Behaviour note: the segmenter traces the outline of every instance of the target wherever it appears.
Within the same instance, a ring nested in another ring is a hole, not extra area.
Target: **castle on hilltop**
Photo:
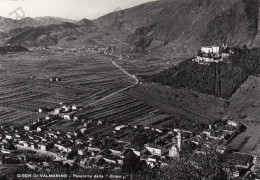
[[[194,62],[196,62],[200,64],[206,65],[212,63],[217,63],[223,61],[233,53],[231,50],[231,48],[226,45],[223,44],[223,46],[207,46],[201,47],[200,51],[197,56],[196,54],[195,57],[191,60]]]

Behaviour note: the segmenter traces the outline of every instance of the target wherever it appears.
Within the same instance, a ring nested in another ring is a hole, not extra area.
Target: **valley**
[[[240,179],[260,178],[260,89],[259,4],[258,0],[221,0],[217,1],[199,0],[161,0],[146,3],[124,9],[118,8],[112,12],[92,20],[86,18],[74,20],[48,16],[42,17],[15,19],[0,17],[0,179],[8,177],[10,169],[14,169],[13,178],[22,177],[24,172],[32,173],[36,176],[65,175],[67,180],[79,176],[92,178],[97,176],[103,179],[111,179],[111,175],[120,179]]]

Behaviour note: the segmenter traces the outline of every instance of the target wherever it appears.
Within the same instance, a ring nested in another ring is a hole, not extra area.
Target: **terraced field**
[[[75,114],[78,117],[87,121],[91,120],[93,125],[88,126],[88,133],[92,134],[93,133],[102,135],[103,134],[113,130],[115,126],[122,125],[140,125],[152,127],[156,128],[160,127],[161,128],[177,127],[182,127],[193,124],[191,122],[177,116],[171,115],[163,112],[153,107],[131,97],[123,93],[120,93],[114,96],[82,109]],[[54,125],[50,127],[58,130],[64,130],[64,128],[58,125]],[[71,122],[67,121],[68,122],[63,122],[63,126],[69,127],[69,123],[71,126]],[[98,121],[103,121],[103,126],[97,126]]]
[[[259,150],[256,150],[260,143],[260,134],[259,130],[260,126],[260,122],[259,120],[260,114],[259,110],[260,106],[260,78],[255,76],[250,76],[232,96],[229,100],[229,104],[228,115],[235,118],[242,123],[247,127],[246,131],[241,133],[232,140],[229,144],[230,148],[231,148],[243,153],[260,155]]]
[[[38,113],[38,108],[43,106],[52,107],[56,107],[59,102],[74,103],[83,106],[114,92],[126,87],[132,85],[134,81],[128,77],[111,63],[108,57],[95,54],[60,53],[48,51],[44,52],[32,52],[28,54],[10,54],[0,56],[0,88],[1,92],[0,97],[0,113],[1,123],[5,123],[12,124],[13,122],[24,123],[34,120],[44,115]],[[55,82],[57,81],[51,82],[49,79],[57,76],[62,81]]]
[[[137,81],[110,61],[111,57],[94,53],[64,53],[49,51],[35,51],[28,54],[11,54],[0,56],[0,105],[2,116],[0,112],[0,123],[17,124],[23,124],[32,121],[45,115],[38,113],[38,107],[47,107],[54,108],[61,102],[72,104],[77,104],[84,108],[75,114],[81,119],[90,120],[95,124],[100,120],[105,121],[101,127],[96,125],[87,128],[90,133],[103,133],[113,130],[113,127],[122,124],[134,124],[158,128],[170,127],[194,128],[194,123],[196,123],[196,115],[193,114],[190,119],[183,116],[188,112],[181,109],[182,113],[171,106],[169,106],[161,101],[161,97],[156,95],[151,89],[144,92],[140,89],[140,85],[134,85]],[[118,65],[126,69],[131,74],[141,75],[146,73],[150,73],[150,70],[161,70],[165,68],[169,65],[169,61],[162,60],[159,64],[156,59],[147,56],[142,62],[129,58],[129,67],[126,62],[119,59],[113,58]],[[83,122],[62,121],[51,126],[51,128],[67,130],[79,128],[83,126]],[[54,77],[60,78],[61,81],[49,81]],[[157,103],[150,103],[151,97]],[[209,122],[207,118],[206,123]]]
[[[175,89],[157,84],[152,84],[144,83],[133,88],[126,92],[129,96],[143,101],[147,104],[151,105],[157,108],[169,113],[178,115],[182,117],[191,121],[204,123],[205,124],[210,124],[217,120],[221,119],[221,117],[225,115],[225,109],[227,105],[225,101],[221,99],[215,97],[184,89]]]
[[[145,57],[137,54],[132,57],[124,57],[121,59],[116,61],[117,63],[129,72],[137,75],[138,76],[155,74],[158,73],[164,69],[166,69],[175,65],[184,60],[185,59],[178,58],[180,59],[173,59],[158,57],[147,55]]]

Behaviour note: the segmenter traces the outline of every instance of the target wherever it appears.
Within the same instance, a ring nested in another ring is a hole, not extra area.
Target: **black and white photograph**
[[[0,0],[0,180],[260,180],[260,0]]]

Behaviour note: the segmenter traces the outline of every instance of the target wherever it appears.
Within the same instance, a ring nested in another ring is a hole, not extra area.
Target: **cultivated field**
[[[230,101],[229,106],[228,112],[230,117],[234,117],[240,122],[246,125],[247,129],[246,131],[240,134],[232,140],[229,144],[230,148],[234,149],[240,152],[247,153],[258,154],[259,156],[260,152],[256,152],[256,148],[260,142],[260,134],[259,130],[260,126],[260,110],[259,112],[260,106],[260,78],[258,77],[251,76],[243,84],[232,96],[229,101]]]
[[[142,100],[146,103],[152,105],[169,113],[178,115],[192,121],[199,122],[206,124],[210,124],[216,121],[221,119],[221,117],[225,115],[225,110],[227,105],[225,101],[216,97],[199,93],[194,91],[190,91],[185,89],[175,89],[168,87],[162,86],[158,84],[152,84],[144,83],[141,85],[139,85],[126,92],[129,95],[138,99]]]
[[[62,102],[84,106],[94,101],[125,87],[132,85],[134,81],[113,65],[109,60],[110,57],[102,56],[95,54],[61,53],[54,53],[50,51],[44,51],[40,52],[32,52],[28,54],[16,54],[0,55],[0,87],[1,91],[0,98],[0,115],[1,123],[15,124],[17,125],[32,121],[44,115],[38,113],[38,107],[56,107],[58,103]],[[62,80],[58,82],[51,82],[49,79],[53,77],[57,77]]]
[[[163,69],[167,69],[172,66],[175,65],[184,60],[185,59],[172,59],[159,57],[147,55],[145,56],[136,54],[131,57],[123,57],[122,59],[118,59],[116,62],[121,66],[127,70],[129,72],[138,76],[155,74],[163,70]]]
[[[82,109],[83,110],[78,111],[75,115],[86,121],[91,121],[90,125],[87,126],[88,134],[97,134],[101,135],[110,131],[113,131],[115,126],[124,125],[139,125],[152,127],[157,128],[170,128],[183,127],[192,129],[192,122],[186,120],[176,115],[171,115],[163,112],[157,109],[131,97],[123,93],[120,93],[116,95],[108,98],[95,104]],[[58,130],[64,130],[74,128],[78,128],[82,127],[82,122],[80,127],[79,123],[70,121],[64,121],[59,124],[52,125],[51,128]],[[97,126],[99,121],[102,121],[102,125]]]
[[[149,56],[145,56],[142,61],[141,56],[136,59],[132,58],[121,60],[119,58],[102,55],[95,53],[68,53],[54,52],[50,50],[45,51],[37,51],[26,54],[10,54],[0,56],[0,88],[2,93],[0,95],[0,113],[1,123],[16,125],[25,124],[47,115],[38,113],[38,108],[43,107],[55,108],[61,102],[72,104],[76,104],[84,108],[77,112],[76,116],[85,121],[91,120],[95,125],[99,121],[103,121],[102,126],[88,126],[89,133],[104,133],[113,129],[115,126],[123,124],[134,124],[159,128],[170,128],[179,127],[189,129],[194,129],[195,122],[209,123],[215,120],[214,117],[201,115],[202,110],[201,107],[206,107],[210,110],[205,104],[199,107],[188,105],[194,95],[195,94],[187,95],[189,93],[183,91],[176,93],[182,96],[187,96],[184,102],[178,102],[180,105],[189,107],[185,109],[178,106],[172,106],[160,100],[165,97],[157,94],[158,89],[153,87],[143,87],[139,85],[121,92],[118,91],[133,85],[136,81],[127,75],[112,63],[109,59],[118,59],[114,61],[125,69],[131,74],[140,75],[153,73],[165,69],[178,61],[161,60],[159,63],[157,58],[153,58]],[[83,127],[83,123],[76,121],[61,121],[49,127],[54,129],[71,130]],[[203,99],[199,97],[197,102],[215,103],[215,99],[209,98]],[[221,114],[223,110],[223,102],[220,101],[220,107],[214,106],[216,112]],[[60,78],[59,82],[49,80],[54,77]],[[174,103],[177,103],[176,98],[170,100]],[[193,110],[199,111],[196,113],[188,113]]]

